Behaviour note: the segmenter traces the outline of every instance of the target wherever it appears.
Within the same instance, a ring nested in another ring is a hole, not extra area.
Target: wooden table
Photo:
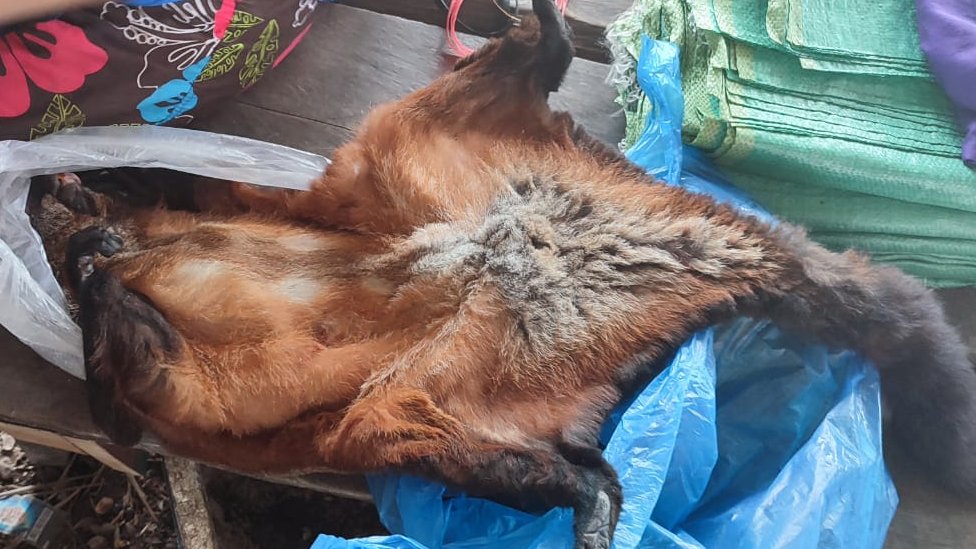
[[[374,106],[418,88],[448,69],[454,60],[443,54],[443,31],[439,27],[343,5],[320,6],[317,21],[303,43],[273,73],[234,102],[195,121],[194,128],[276,142],[327,156],[350,136],[358,121]],[[8,333],[0,329],[0,425],[28,427],[54,441],[67,440],[69,445],[104,440],[91,423],[85,401],[83,384],[44,361]],[[903,501],[892,525],[886,547],[893,549],[976,547],[976,505],[956,500],[930,487],[893,448],[886,455]],[[595,136],[609,143],[616,143],[622,136],[623,120],[609,87],[604,82],[609,67],[598,62],[580,58],[574,61],[562,90],[553,99],[554,104],[573,113]],[[962,328],[971,348],[976,349],[976,289],[943,291],[952,321]],[[362,478],[327,475],[274,480],[360,498],[368,497]],[[418,19],[431,18],[403,6],[419,0],[380,3],[368,0],[340,0],[344,4],[386,8]],[[122,450],[103,445],[107,453],[131,464]],[[594,2],[574,2],[580,11],[593,10]],[[622,7],[613,12],[600,12],[605,22]],[[150,450],[159,449],[150,441],[142,446]],[[465,42],[474,46],[478,40],[467,36]]]

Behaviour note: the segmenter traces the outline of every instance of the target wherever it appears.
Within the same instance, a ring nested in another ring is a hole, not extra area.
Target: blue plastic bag
[[[898,500],[882,459],[879,379],[874,368],[850,352],[832,352],[794,340],[768,323],[743,319],[695,334],[681,347],[666,369],[638,394],[620,404],[607,421],[603,431],[604,455],[617,471],[623,488],[624,503],[613,546],[617,549],[678,548],[792,549],[817,548],[881,548]],[[379,475],[367,479],[385,527],[400,535],[348,541],[322,534],[312,549],[476,549],[505,548],[561,549],[572,546],[572,510],[557,508],[541,516],[527,514],[488,501],[450,492],[438,484],[410,477]],[[655,118],[628,154],[637,164],[674,181],[694,192],[703,192],[771,222],[771,216],[722,179],[695,150],[682,150],[680,135],[682,100],[675,46],[645,39],[638,69],[643,91],[652,98]],[[686,169],[679,172],[683,155]]]
[[[682,158],[681,135],[684,101],[680,78],[674,78],[680,71],[678,46],[669,42],[653,41],[653,47],[646,48],[647,38],[637,64],[637,80],[649,102],[649,111],[642,134],[629,150],[627,154],[652,176],[662,181],[675,182],[680,179]]]

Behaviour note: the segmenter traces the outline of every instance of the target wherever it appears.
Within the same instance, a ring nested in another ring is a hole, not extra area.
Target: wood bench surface
[[[393,99],[424,85],[450,67],[454,60],[443,54],[443,30],[438,27],[342,5],[320,6],[315,24],[300,47],[271,74],[238,99],[195,122],[194,128],[255,138],[327,155],[348,139],[359,120],[376,104]],[[4,330],[0,334],[0,421],[60,432],[82,438],[103,440],[88,414],[83,383],[44,361]],[[887,549],[976,547],[976,505],[960,502],[930,487],[895,450],[886,455],[902,500],[886,544]],[[575,59],[563,89],[553,99],[554,104],[569,111],[597,137],[614,144],[622,135],[622,118],[613,100],[614,94],[604,82],[608,66],[583,59]],[[951,320],[961,327],[970,347],[976,350],[976,288],[942,292]],[[320,475],[274,480],[355,497],[368,497],[362,478]],[[478,38],[465,37],[466,44],[478,44]],[[150,441],[144,446],[151,450],[159,449]]]
[[[632,5],[632,0],[572,0],[564,16],[573,32],[573,39],[577,57],[609,64],[611,57],[604,40],[604,28],[617,16]],[[336,0],[341,4],[375,11],[443,27],[446,21],[446,10],[434,0]],[[464,22],[480,35],[501,28],[507,17],[489,0],[466,0],[459,12],[459,21]],[[527,9],[531,4],[530,0],[515,1],[521,9]],[[474,47],[467,39],[462,39],[467,46]],[[461,24],[456,26],[458,33],[462,32]],[[442,0],[444,4],[450,4],[450,0]]]
[[[444,34],[442,28],[341,5],[324,5],[315,13],[319,17],[301,45],[267,77],[233,103],[195,121],[193,127],[270,141],[328,156],[339,145],[347,141],[363,116],[378,104],[396,99],[423,86],[452,68],[454,59],[443,50]],[[605,82],[609,69],[607,65],[577,58],[570,68],[563,88],[550,99],[555,108],[570,111],[595,137],[615,144],[622,138],[624,120],[613,91]],[[482,38],[466,37],[469,45],[484,43]]]

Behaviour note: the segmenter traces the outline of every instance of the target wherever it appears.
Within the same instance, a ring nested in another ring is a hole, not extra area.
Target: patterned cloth
[[[100,125],[187,124],[194,118],[191,112],[234,95],[254,84],[285,58],[307,33],[318,0],[133,0],[129,2],[107,1],[99,8],[64,13],[55,18],[0,28],[0,139],[29,140],[69,127]]]

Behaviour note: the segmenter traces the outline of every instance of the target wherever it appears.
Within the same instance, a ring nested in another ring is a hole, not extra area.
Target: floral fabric
[[[57,18],[0,28],[0,140],[12,139],[29,140],[66,128],[87,125],[189,124],[198,110],[234,95],[256,83],[285,58],[310,28],[311,16],[319,0],[134,0],[129,2],[109,0],[100,7],[61,14]]]

